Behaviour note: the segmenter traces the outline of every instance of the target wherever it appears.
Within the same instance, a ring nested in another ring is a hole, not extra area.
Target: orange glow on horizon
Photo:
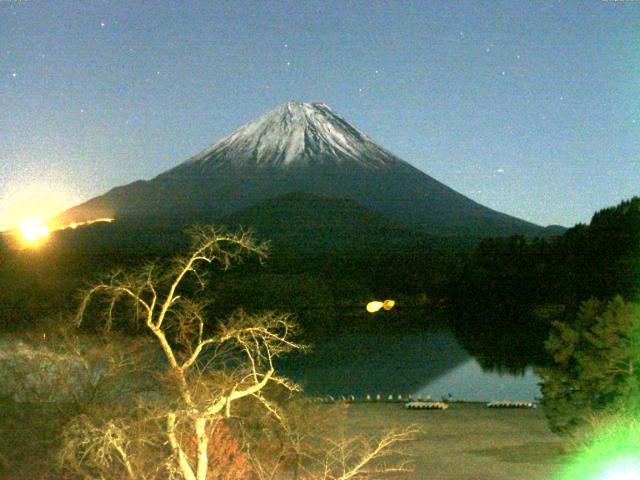
[[[90,225],[96,223],[103,222],[110,223],[114,221],[114,218],[105,217],[91,220],[75,222],[57,228],[56,231],[60,230],[71,229],[75,229],[81,226]]]
[[[45,242],[49,235],[50,231],[46,224],[39,219],[31,218],[27,218],[22,221],[19,226],[19,230],[22,242],[25,246],[32,247],[38,246]]]
[[[52,233],[63,230],[70,229],[76,229],[79,227],[96,223],[103,222],[110,223],[114,221],[114,218],[100,218],[91,220],[75,222],[56,228],[50,228],[46,223],[39,219],[33,217],[22,220],[17,228],[13,230],[13,235],[17,240],[21,248],[36,248],[46,243]]]

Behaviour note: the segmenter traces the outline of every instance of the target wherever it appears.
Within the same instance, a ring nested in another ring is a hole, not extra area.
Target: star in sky
[[[37,2],[0,0],[0,30],[3,44],[0,81],[9,100],[0,122],[1,180],[22,174],[33,159],[45,157],[36,150],[59,150],[70,166],[65,181],[78,186],[85,200],[115,186],[142,178],[149,179],[276,105],[290,99],[323,101],[395,154],[463,194],[472,195],[480,187],[488,206],[541,224],[587,222],[592,212],[638,192],[637,159],[640,149],[634,133],[640,126],[635,96],[633,62],[623,62],[637,52],[628,26],[640,22],[640,2],[625,2],[624,10],[597,2],[554,2],[546,11],[536,2],[488,2],[481,9],[468,2],[442,2],[452,14],[444,16],[424,2],[405,2],[403,18],[388,16],[388,8],[365,2],[346,3],[335,0],[296,2],[245,1],[251,8],[232,2],[220,2],[218,15],[203,15],[203,2],[183,2],[178,9],[163,1],[154,7],[154,15],[130,2]],[[499,176],[502,183],[512,182],[537,200],[524,202],[492,187],[476,185],[478,178],[463,171],[483,172],[483,166],[497,177],[497,164],[510,174]],[[580,78],[574,75],[587,61],[597,66]],[[101,124],[87,125],[87,117],[101,111]],[[607,123],[626,126],[626,130],[612,131],[600,127]],[[146,125],[133,136],[124,135],[130,126]],[[386,25],[355,36],[364,25]],[[481,163],[489,157],[497,160],[491,167]],[[549,182],[547,168],[559,173]],[[179,95],[166,95],[180,83]],[[550,134],[568,126],[567,135]],[[158,152],[151,157],[146,153],[151,146]],[[50,162],[42,159],[37,172]],[[514,169],[514,158],[524,159]],[[119,36],[108,35],[117,26]],[[100,180],[93,169],[99,163]],[[217,108],[192,108],[203,104]],[[577,167],[572,158],[583,158]],[[617,168],[602,171],[610,163]],[[595,190],[591,178],[599,179]],[[124,110],[112,106],[124,103]]]

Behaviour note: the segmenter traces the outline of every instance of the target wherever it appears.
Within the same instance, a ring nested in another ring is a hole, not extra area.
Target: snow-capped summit
[[[245,208],[295,192],[328,198],[353,200],[394,222],[433,234],[487,236],[536,233],[541,227],[487,208],[457,192],[385,150],[339,116],[325,104],[290,102],[279,106],[242,127],[197,155],[152,179],[139,181],[119,187],[64,212],[57,220],[61,225],[103,217],[113,217],[117,219],[165,219],[169,222],[188,223],[217,220]]]
[[[365,168],[379,168],[402,161],[376,144],[370,139],[335,113],[329,106],[321,103],[308,103],[288,102],[248,123],[207,149],[178,166],[177,170],[197,166],[209,169],[225,165],[287,168],[297,166],[355,162]]]

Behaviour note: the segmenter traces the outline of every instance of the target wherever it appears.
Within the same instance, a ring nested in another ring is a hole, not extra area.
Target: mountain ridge
[[[147,216],[190,219],[196,221],[219,219],[236,211],[294,191],[300,191],[315,195],[354,200],[383,215],[391,221],[435,235],[501,236],[517,234],[534,235],[542,232],[542,227],[485,207],[445,185],[379,146],[324,104],[290,102],[279,106],[236,130],[200,153],[147,181],[139,181],[115,188],[61,214],[55,221],[65,224],[99,217],[136,218],[144,220]]]

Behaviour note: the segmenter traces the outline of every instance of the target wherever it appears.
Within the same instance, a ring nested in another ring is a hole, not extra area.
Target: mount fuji
[[[116,188],[62,213],[52,222],[62,225],[105,217],[135,221],[151,220],[177,222],[181,224],[218,220],[247,208],[259,209],[260,204],[295,192],[315,198],[320,197],[354,201],[393,224],[440,236],[497,236],[517,234],[538,235],[545,231],[542,227],[485,207],[455,191],[397,157],[377,144],[323,104],[289,102],[257,118],[188,160],[148,181],[142,180]]]

